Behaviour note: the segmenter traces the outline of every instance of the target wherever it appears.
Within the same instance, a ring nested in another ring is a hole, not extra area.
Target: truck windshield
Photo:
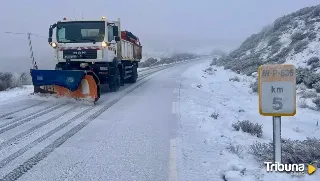
[[[56,35],[58,44],[59,43],[74,43],[95,42],[101,42],[104,40],[105,28],[105,22],[103,21],[81,21],[77,22],[61,22],[57,24],[57,33]]]

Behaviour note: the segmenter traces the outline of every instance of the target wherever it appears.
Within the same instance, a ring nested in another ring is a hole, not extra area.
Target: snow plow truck
[[[138,37],[127,31],[121,31],[120,22],[120,18],[116,21],[108,21],[105,16],[101,19],[95,20],[68,20],[65,18],[49,27],[49,35],[48,42],[54,50],[54,55],[57,61],[55,70],[41,70],[34,68],[30,70],[35,93],[54,94],[60,96],[88,100],[94,103],[100,98],[100,86],[106,83],[109,87],[110,91],[118,91],[120,87],[127,83],[135,83],[138,77],[137,67],[139,62],[142,58],[142,47]],[[52,37],[55,31],[55,39]]]

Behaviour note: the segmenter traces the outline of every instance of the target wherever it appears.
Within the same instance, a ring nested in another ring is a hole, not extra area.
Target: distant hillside
[[[202,56],[204,55],[199,55],[192,53],[175,53],[170,56],[166,57],[161,57],[159,58],[155,57],[151,57],[142,62],[139,63],[139,67],[142,68],[154,66],[165,64],[168,64],[183,61],[192,59],[197,58]]]
[[[213,63],[243,74],[250,75],[255,72],[257,72],[258,67],[263,64],[280,64],[287,63],[294,64],[298,69],[297,83],[305,83],[310,88],[315,87],[316,82],[320,87],[320,76],[319,71],[320,63],[319,59],[320,55],[320,5],[307,7],[290,14],[277,19],[273,24],[262,29],[259,33],[251,35],[241,45],[241,46],[233,51],[228,55],[221,58]]]

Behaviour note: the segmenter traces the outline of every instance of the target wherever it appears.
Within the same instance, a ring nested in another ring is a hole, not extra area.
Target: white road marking
[[[170,141],[170,145],[169,162],[169,181],[178,181],[177,175],[176,160],[176,143],[175,139],[171,139]]]
[[[179,112],[179,103],[177,102],[172,102],[172,114],[178,114]]]

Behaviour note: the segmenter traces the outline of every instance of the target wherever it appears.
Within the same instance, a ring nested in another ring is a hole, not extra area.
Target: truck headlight
[[[56,46],[58,45],[54,42],[50,42],[52,43],[50,45],[54,48],[58,47]]]
[[[102,47],[107,47],[109,45],[105,42],[102,42]]]

